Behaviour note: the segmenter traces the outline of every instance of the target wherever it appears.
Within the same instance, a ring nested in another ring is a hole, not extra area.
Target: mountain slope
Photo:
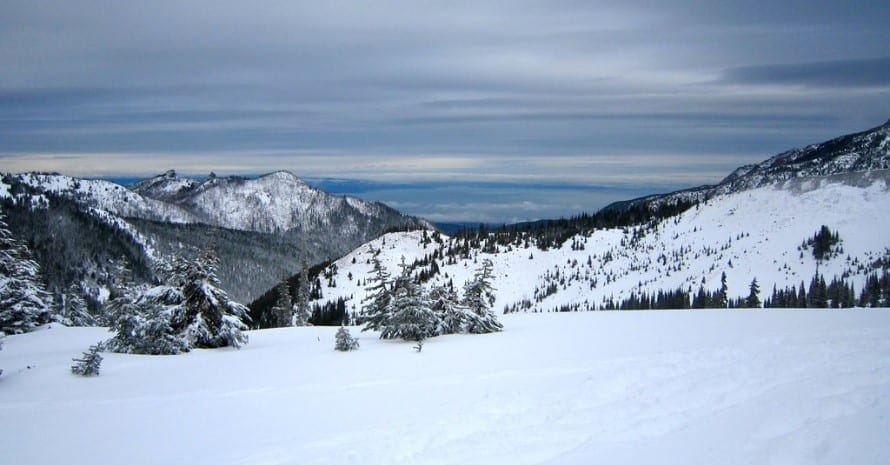
[[[369,203],[353,198],[334,196],[308,186],[291,173],[277,172],[255,179],[209,177],[203,181],[180,178],[173,171],[137,183],[131,190],[107,181],[79,179],[57,174],[29,173],[3,175],[0,184],[0,201],[10,218],[10,229],[29,243],[46,274],[51,289],[58,293],[77,282],[96,300],[103,299],[112,280],[111,273],[123,257],[135,268],[137,280],[151,280],[153,265],[176,254],[192,256],[213,237],[223,265],[220,270],[223,287],[237,300],[250,301],[283,277],[295,273],[303,263],[312,264],[339,256],[388,230],[429,227],[428,223],[402,214],[380,203]]]
[[[419,279],[429,279],[427,286],[450,283],[460,288],[484,258],[494,262],[498,310],[522,311],[590,310],[616,307],[633,298],[649,299],[676,291],[690,299],[700,291],[714,295],[722,288],[721,277],[727,275],[727,299],[745,300],[756,278],[762,302],[774,291],[792,287],[805,290],[817,274],[827,283],[835,278],[852,287],[857,298],[869,275],[890,265],[890,169],[890,124],[777,155],[760,164],[739,168],[717,186],[706,186],[634,200],[610,207],[611,212],[649,210],[652,214],[615,227],[597,228],[594,224],[610,224],[607,218],[580,218],[553,225],[539,224],[430,241],[421,233],[392,234],[368,243],[332,264],[325,274],[331,277],[322,284],[320,306],[343,298],[352,312],[360,312],[371,254],[378,254],[391,273],[396,274],[403,255]],[[809,244],[824,226],[840,237],[827,256],[818,256]]]
[[[351,197],[335,196],[309,186],[292,173],[285,171],[274,172],[254,179],[239,177],[218,177],[212,174],[202,182],[177,177],[173,171],[143,181],[132,186],[132,190],[140,195],[180,207],[202,223],[233,229],[272,233],[280,233],[294,229],[302,231],[328,230],[332,228],[351,233],[364,228],[374,228],[376,223],[384,223],[390,228],[412,228],[431,227],[427,223],[401,214],[383,204],[367,202]]]
[[[648,196],[628,201],[615,202],[604,209],[625,209],[631,206],[643,204],[653,209],[664,203],[673,204],[679,201],[701,201],[719,194],[725,194],[770,185],[791,179],[890,169],[890,119],[883,125],[864,131],[835,138],[825,142],[791,150],[778,154],[758,164],[745,165],[738,168],[716,185],[708,185],[661,195]]]
[[[427,285],[452,282],[459,290],[484,258],[493,260],[497,294],[496,309],[515,308],[531,311],[554,311],[566,308],[588,310],[603,308],[636,294],[682,289],[692,295],[701,287],[713,292],[719,289],[721,274],[727,274],[730,299],[747,297],[751,281],[756,278],[760,286],[762,299],[768,296],[774,285],[778,288],[808,284],[817,271],[827,279],[844,276],[859,293],[877,261],[890,257],[890,211],[890,170],[790,180],[778,184],[714,197],[679,215],[653,223],[627,228],[598,230],[570,237],[559,248],[540,249],[526,234],[507,244],[497,244],[494,233],[467,247],[465,240],[442,237],[442,243],[424,239],[424,233],[394,233],[372,241],[333,263],[326,271],[332,279],[322,281],[322,296],[318,304],[344,298],[350,311],[359,312],[365,295],[364,280],[370,276],[369,258],[375,253],[394,275],[403,256],[409,264],[417,262],[415,275],[432,273],[431,259],[435,259],[439,271]],[[801,244],[814,236],[824,224],[840,235],[840,254],[818,261],[810,249],[800,249]]]

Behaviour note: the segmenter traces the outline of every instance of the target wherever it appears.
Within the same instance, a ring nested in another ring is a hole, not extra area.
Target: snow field
[[[240,350],[197,350],[185,355],[164,357],[106,354],[99,378],[82,378],[70,374],[71,359],[110,334],[101,329],[53,327],[6,338],[0,356],[0,437],[4,437],[4,463],[51,464],[57,463],[360,464],[783,463],[885,463],[890,454],[886,433],[890,428],[890,313],[885,310],[821,311],[714,311],[610,312],[504,315],[505,332],[478,336],[456,335],[429,339],[418,354],[410,343],[378,340],[375,334],[351,330],[362,342],[359,351],[344,353],[333,351],[334,327],[290,328],[250,332],[251,343]]]

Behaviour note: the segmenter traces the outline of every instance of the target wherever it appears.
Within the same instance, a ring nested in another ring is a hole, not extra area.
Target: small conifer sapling
[[[88,351],[83,353],[82,358],[71,359],[76,363],[71,366],[72,373],[82,376],[98,376],[99,374],[100,366],[103,359],[100,353],[101,347],[97,344],[90,347]]]
[[[341,326],[338,330],[335,336],[335,350],[342,351],[348,351],[357,350],[359,347],[359,343],[350,333],[345,327]]]

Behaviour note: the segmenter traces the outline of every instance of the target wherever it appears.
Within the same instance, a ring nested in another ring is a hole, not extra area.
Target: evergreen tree
[[[499,331],[503,329],[490,307],[495,302],[494,289],[491,284],[493,265],[490,259],[484,259],[481,266],[475,273],[474,278],[466,283],[464,287],[464,294],[463,305],[469,309],[467,327],[467,331],[474,334],[479,334]]]
[[[171,355],[189,351],[189,346],[184,336],[175,331],[171,324],[173,315],[181,312],[184,299],[180,289],[166,285],[161,285],[142,290],[126,303],[127,312],[118,312],[110,329],[116,334],[105,343],[107,349],[113,352],[154,355]]]
[[[8,334],[16,334],[28,332],[38,325],[51,321],[52,317],[48,303],[50,297],[39,278],[40,272],[39,266],[32,258],[29,250],[26,245],[14,239],[6,224],[0,214],[0,332]]]
[[[359,349],[359,343],[344,326],[341,326],[336,333],[335,338],[335,350],[342,351],[351,351]]]
[[[80,288],[76,283],[72,283],[64,297],[64,301],[61,314],[61,319],[62,323],[68,326],[94,326],[96,323],[95,319],[87,310],[87,305],[82,295]]]
[[[796,301],[797,306],[801,308],[807,308],[808,298],[803,281],[801,281]]]
[[[469,319],[466,308],[461,306],[457,295],[453,288],[446,286],[433,286],[429,293],[428,298],[431,310],[437,316],[438,324],[437,334],[454,334],[463,332]]]
[[[140,344],[137,328],[140,324],[141,317],[139,308],[136,304],[139,292],[127,278],[129,274],[128,266],[125,261],[121,261],[116,268],[114,282],[111,292],[110,299],[106,304],[104,312],[109,325],[109,329],[116,334],[109,343],[109,350],[117,352],[130,353],[129,348]]]
[[[823,224],[810,242],[813,247],[813,254],[816,259],[821,261],[831,257],[833,246],[837,244],[840,240],[838,233],[832,233],[828,227]]]
[[[745,303],[748,308],[760,308],[761,304],[759,296],[760,292],[759,286],[757,282],[756,278],[754,278],[751,283],[749,287],[749,295],[747,298]]]
[[[721,276],[721,285],[720,290],[716,298],[719,308],[726,308],[728,305],[728,289],[726,273],[722,271]]]
[[[181,309],[171,321],[173,328],[185,336],[191,347],[212,348],[229,346],[238,347],[248,342],[247,335],[242,332],[248,329],[243,319],[249,318],[247,307],[232,300],[224,290],[220,289],[217,274],[218,261],[212,246],[208,246],[195,260],[190,262],[182,289],[184,301]]]
[[[309,281],[307,267],[304,263],[299,274],[299,279],[296,292],[293,311],[294,317],[294,326],[305,326],[309,325],[309,320],[311,316],[311,311],[309,303]]]
[[[292,302],[286,277],[279,284],[276,289],[278,295],[275,306],[272,309],[272,313],[275,319],[275,327],[287,327],[292,325],[294,319],[293,314],[295,307]]]
[[[381,339],[387,339],[400,338],[405,340],[418,341],[435,336],[438,324],[438,320],[432,311],[420,285],[415,282],[411,275],[410,270],[403,257],[400,265],[401,271],[400,275],[395,281],[391,290],[391,298],[387,316],[381,327]]]
[[[88,351],[83,353],[82,358],[71,359],[76,363],[71,366],[72,373],[82,376],[98,376],[103,358],[100,354],[100,347],[98,344],[90,347]]]
[[[812,279],[809,288],[807,306],[809,308],[827,308],[828,304],[828,299],[827,286],[825,282],[824,277],[817,272]]]
[[[362,321],[364,324],[362,331],[375,330],[380,330],[383,325],[385,325],[390,313],[390,305],[392,298],[391,292],[388,288],[390,277],[389,273],[384,269],[378,257],[378,254],[374,254],[370,259],[372,267],[371,275],[366,286],[366,297],[363,303],[362,311],[363,311]]]

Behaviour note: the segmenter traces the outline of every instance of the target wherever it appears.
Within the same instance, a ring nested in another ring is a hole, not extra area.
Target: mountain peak
[[[819,143],[789,150],[773,156],[760,163],[741,166],[737,168],[716,185],[684,190],[662,195],[649,196],[609,205],[604,209],[625,209],[635,205],[646,204],[652,209],[664,204],[672,205],[679,201],[700,201],[718,194],[732,193],[780,183],[798,178],[821,177],[851,173],[890,169],[890,119],[882,125],[861,132],[845,135]]]

